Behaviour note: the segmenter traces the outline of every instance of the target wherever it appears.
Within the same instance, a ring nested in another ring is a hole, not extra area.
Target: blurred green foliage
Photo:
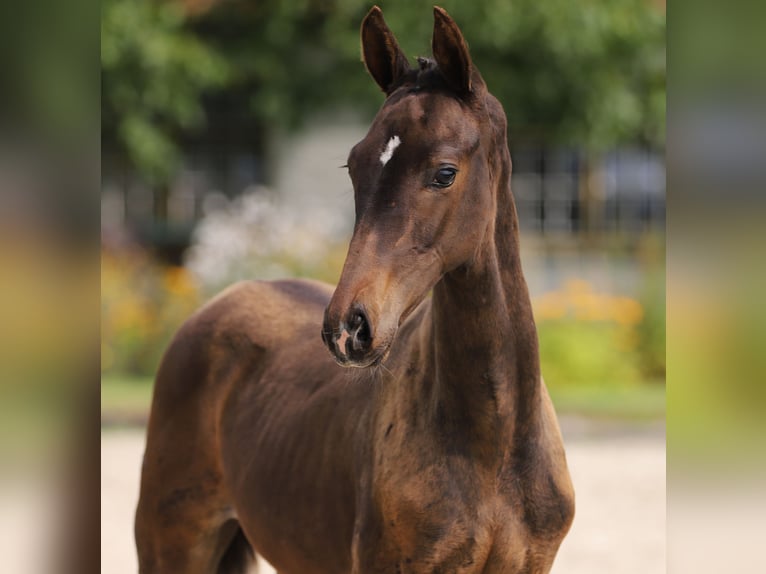
[[[349,107],[370,116],[383,98],[360,64],[359,25],[372,4],[360,0],[216,2],[212,8],[195,15],[182,13],[178,3],[147,0],[104,0],[102,20],[102,128],[107,144],[120,145],[140,173],[155,181],[168,177],[179,155],[179,144],[184,135],[205,125],[205,97],[216,97],[250,117],[267,138],[272,130],[294,127],[307,117],[329,108]],[[472,2],[445,0],[441,3],[462,27],[475,62],[508,114],[510,132],[516,137],[602,149],[627,141],[663,146],[665,125],[665,8],[644,0],[593,0],[575,3],[568,0],[479,0]],[[380,1],[381,8],[407,56],[428,55],[432,26],[431,3]]]
[[[185,268],[161,265],[142,250],[137,248],[126,251],[114,251],[103,250],[101,256],[101,372],[150,375],[155,372],[161,357],[175,332],[202,302],[197,286]]]
[[[88,0],[82,2],[0,2],[0,134],[6,137],[11,134],[23,142],[40,138],[47,144],[65,145],[65,149],[70,149],[75,139],[78,147],[86,137],[94,136],[99,104],[98,97],[98,68],[94,55],[98,45],[98,8]]]
[[[673,415],[668,424],[668,451],[676,458],[673,471],[683,471],[686,463],[710,465],[725,470],[738,470],[742,466],[762,466],[764,458],[753,454],[761,451],[766,433],[766,420],[763,409],[766,404],[766,308],[766,268],[763,264],[763,243],[757,235],[762,232],[763,213],[750,207],[746,215],[741,204],[695,207],[693,221],[686,212],[689,234],[670,245],[669,259],[676,261],[668,280],[668,381],[668,409]],[[716,226],[717,233],[709,232]]]
[[[551,388],[582,385],[611,386],[638,382],[642,379],[638,364],[640,357],[628,342],[631,332],[609,322],[589,322],[571,319],[540,322],[538,326],[541,357],[541,369],[546,382]]]
[[[229,67],[223,55],[212,49],[208,43],[189,30],[180,4],[150,0],[105,0],[102,4],[101,37],[102,103],[102,131],[122,146],[136,169],[151,182],[161,182],[170,177],[177,166],[179,151],[175,141],[179,132],[192,130],[203,125],[204,111],[200,97],[205,91],[224,88],[229,74]]]
[[[665,381],[665,319],[664,274],[656,270],[646,274],[646,283],[639,298],[635,298],[596,292],[590,284],[578,279],[569,280],[558,290],[549,292],[532,298],[540,343],[541,369],[549,388],[563,388],[581,386],[593,388],[625,386],[647,381]]]
[[[651,378],[664,379],[666,372],[666,299],[665,276],[664,270],[650,272],[645,279],[644,285],[640,297],[642,306],[644,310],[644,316],[637,328],[637,345],[640,356],[640,367],[645,376]]]

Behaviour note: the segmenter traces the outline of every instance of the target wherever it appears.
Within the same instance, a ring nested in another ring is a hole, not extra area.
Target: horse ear
[[[434,5],[434,28],[432,42],[432,50],[434,57],[443,76],[451,88],[461,94],[469,94],[472,89],[471,76],[473,67],[467,45],[456,23],[443,8]]]
[[[362,54],[365,65],[374,80],[387,95],[391,93],[393,87],[396,83],[410,68],[406,57],[400,48],[393,34],[385,22],[381,9],[377,6],[373,6],[362,22],[361,31]]]

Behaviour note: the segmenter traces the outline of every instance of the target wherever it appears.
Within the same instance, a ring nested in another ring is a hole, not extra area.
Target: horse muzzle
[[[354,305],[342,319],[338,320],[331,311],[329,306],[326,312],[322,332],[322,339],[339,365],[351,367],[366,367],[380,363],[389,345],[384,345],[382,349],[374,344],[373,327],[368,314],[362,306]]]

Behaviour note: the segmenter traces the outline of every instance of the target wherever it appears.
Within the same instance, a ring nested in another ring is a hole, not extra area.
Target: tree
[[[180,4],[145,0],[104,0],[102,4],[101,37],[102,103],[102,137],[106,146],[115,146],[150,183],[164,184],[177,167],[180,154],[177,144],[179,133],[200,128],[204,125],[205,111],[202,105],[202,96],[205,92],[224,87],[231,70],[226,60],[207,43],[188,30],[184,13]]]
[[[157,3],[150,0],[107,0],[102,21],[103,132],[113,134],[142,173],[157,180],[168,176],[177,158],[179,135],[204,125],[206,95],[227,95],[226,105],[242,107],[265,132],[293,127],[308,117],[330,107],[351,107],[371,116],[384,98],[363,71],[359,55],[359,24],[369,8],[368,0],[221,1],[194,17],[185,16],[176,3]],[[469,42],[474,61],[507,111],[512,138],[535,139],[541,143],[563,143],[596,151],[627,142],[664,146],[665,112],[665,10],[649,0],[474,0],[444,0],[442,4],[459,23]],[[432,23],[430,9],[418,2],[397,3],[380,1],[388,22],[408,56],[428,55]]]

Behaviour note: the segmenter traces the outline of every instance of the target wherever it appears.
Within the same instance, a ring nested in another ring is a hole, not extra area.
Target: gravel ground
[[[654,426],[649,432],[619,425],[604,426],[573,420],[563,422],[569,464],[577,495],[577,511],[572,529],[563,543],[553,568],[552,574],[657,574],[665,572],[665,446],[663,430]],[[139,430],[104,430],[101,442],[101,569],[104,574],[135,574],[137,569],[132,530],[133,515],[138,494],[138,484],[144,436]],[[260,574],[273,574],[273,570],[262,562]]]

